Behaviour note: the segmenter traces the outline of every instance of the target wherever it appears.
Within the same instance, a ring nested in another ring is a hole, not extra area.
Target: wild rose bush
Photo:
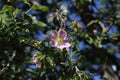
[[[65,0],[60,1],[44,0],[38,0],[38,2],[34,0],[7,0],[1,2],[0,19],[0,76],[0,80],[101,80],[108,79],[114,80],[118,80],[120,76],[119,75],[119,66],[120,66],[119,62],[120,50],[119,51],[120,45],[120,33],[119,35],[120,30],[119,25],[120,27],[119,20],[120,20],[119,15],[119,6],[114,6],[119,4],[120,2],[112,0],[108,1],[103,0],[96,2],[98,0],[80,0],[82,1],[77,0],[63,1]],[[99,7],[104,6],[104,10]],[[109,5],[110,3],[111,7]],[[95,4],[100,4],[98,5]]]

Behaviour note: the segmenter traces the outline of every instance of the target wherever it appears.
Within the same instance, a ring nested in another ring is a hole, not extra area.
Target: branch
[[[98,23],[102,29],[102,33],[106,33],[107,31],[107,30],[104,26],[104,24],[100,21],[98,21]]]
[[[22,44],[29,46],[39,51],[42,51],[40,49],[30,44],[29,44],[22,42]]]
[[[78,70],[80,69],[76,66],[75,65],[76,72],[77,74],[81,73],[85,74],[89,74],[91,76],[97,75],[92,73],[87,73],[84,71]]]
[[[100,9],[95,6],[94,7],[102,14],[109,20],[112,22],[114,21],[112,20],[110,20],[112,19],[107,16],[109,15],[104,14]]]
[[[104,14],[100,9],[95,6],[94,6],[97,10],[107,18],[110,22],[109,21],[110,25],[106,31],[107,33],[109,31],[113,24],[114,22],[116,25],[115,21],[108,17],[108,15]]]
[[[108,28],[106,32],[108,32],[111,28],[113,24],[114,23],[111,23]]]
[[[11,62],[15,56],[16,55],[16,51],[14,50],[12,55],[9,60],[9,61],[4,68],[3,67],[1,71],[0,69],[0,75],[1,75],[7,70],[10,65]]]
[[[90,21],[87,25],[88,27],[95,23],[98,23],[100,26],[102,30],[102,33],[105,33],[109,30],[107,29],[106,29],[104,25],[101,21],[97,20],[94,20]]]

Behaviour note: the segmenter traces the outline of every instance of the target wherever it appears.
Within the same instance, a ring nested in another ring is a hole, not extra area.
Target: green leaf
[[[4,5],[4,7],[2,9],[3,12],[7,12],[10,11],[8,12],[13,13],[15,10],[16,9],[12,6]]]
[[[9,25],[13,23],[14,23],[12,16],[8,13],[4,13],[0,15],[1,22],[6,25],[8,26]]]
[[[31,8],[31,9],[36,10],[40,10],[44,12],[47,12],[48,11],[48,7],[40,5],[36,5],[34,4]]]
[[[65,11],[67,11],[67,9],[69,5],[70,4],[63,4],[63,6],[62,4],[60,8]]]
[[[37,75],[39,74],[35,72],[37,71],[30,69],[26,69],[26,71],[35,75]]]
[[[101,0],[101,3],[102,5],[105,4],[105,0]]]
[[[46,25],[46,24],[40,21],[36,21],[32,23],[35,24],[41,27],[45,27]]]
[[[29,1],[31,0],[22,0],[24,3],[29,5],[30,7],[30,2]]]
[[[18,15],[16,14],[21,14],[21,11],[18,9],[17,9],[13,12],[13,16],[16,17]]]
[[[47,57],[47,60],[52,67],[53,65],[53,60],[49,57]]]
[[[47,20],[48,23],[53,22],[54,17],[49,17]]]
[[[77,32],[78,31],[77,27],[74,27],[74,32]]]
[[[84,5],[86,1],[87,0],[82,0],[80,1],[82,6],[83,5]]]
[[[41,60],[43,60],[45,57],[45,55],[40,55],[39,58]]]
[[[32,23],[32,17],[25,14],[24,13],[24,18],[31,23]]]
[[[32,22],[33,26],[35,26],[40,29],[43,30],[44,30],[44,29],[47,25],[43,22],[37,20],[35,17],[31,16],[32,18],[33,24]]]
[[[44,29],[46,25],[46,24],[40,21],[35,21],[34,23],[33,21],[33,26],[34,26],[39,29],[44,30]]]
[[[25,37],[20,37],[17,39],[21,42],[25,42],[23,43],[29,42],[29,39]]]
[[[90,36],[89,39],[87,40],[91,45],[93,42],[93,40]]]
[[[92,3],[93,0],[85,0],[87,1],[91,3]]]
[[[42,77],[45,73],[46,75],[46,71],[42,71],[40,75]]]

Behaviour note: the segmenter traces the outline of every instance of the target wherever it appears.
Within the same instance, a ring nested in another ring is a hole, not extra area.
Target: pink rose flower
[[[33,56],[33,61],[35,64],[38,60],[38,56],[39,55],[35,54]]]
[[[34,54],[33,57],[33,61],[36,65],[36,67],[40,68],[41,67],[41,63],[38,59],[38,55],[36,54]]]
[[[63,29],[59,29],[59,31],[58,32],[54,31],[50,36],[50,43],[52,47],[55,47],[60,49],[67,48],[68,48],[72,45],[68,42],[67,37],[67,32]]]
[[[36,67],[40,68],[41,67],[41,63],[39,62],[40,63],[36,63]]]

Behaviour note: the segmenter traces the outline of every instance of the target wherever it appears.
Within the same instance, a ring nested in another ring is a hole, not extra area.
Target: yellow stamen
[[[61,45],[63,42],[62,38],[58,37],[55,39],[55,42],[59,45]]]

